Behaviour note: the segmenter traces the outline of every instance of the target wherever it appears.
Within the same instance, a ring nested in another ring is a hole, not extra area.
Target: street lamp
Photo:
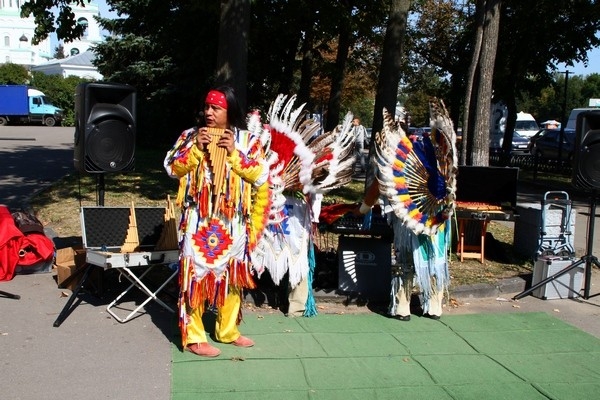
[[[563,96],[562,111],[561,126],[559,138],[558,157],[559,162],[562,162],[562,153],[564,137],[564,131],[566,123],[566,116],[567,94],[568,83],[569,71],[567,70],[563,72],[558,72],[565,74],[564,97]]]

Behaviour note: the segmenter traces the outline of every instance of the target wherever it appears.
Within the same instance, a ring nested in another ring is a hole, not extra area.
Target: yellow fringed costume
[[[225,343],[232,342],[240,336],[237,326],[241,318],[241,295],[244,288],[254,288],[249,252],[255,245],[265,226],[270,203],[268,173],[260,143],[249,131],[235,129],[236,150],[225,159],[225,177],[218,204],[212,204],[213,176],[206,154],[194,144],[197,131],[194,127],[183,132],[173,148],[168,152],[163,165],[169,175],[180,180],[176,203],[183,210],[179,227],[180,241],[180,273],[179,322],[184,348],[187,344],[206,342],[206,335],[201,319],[206,303],[220,309],[215,334],[217,340]]]

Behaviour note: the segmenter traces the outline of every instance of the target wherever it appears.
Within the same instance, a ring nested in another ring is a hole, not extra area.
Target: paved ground
[[[74,171],[73,160],[73,142],[74,128],[64,127],[16,126],[0,126],[0,204],[6,205],[11,209],[26,208],[28,196],[52,184],[65,175]]]

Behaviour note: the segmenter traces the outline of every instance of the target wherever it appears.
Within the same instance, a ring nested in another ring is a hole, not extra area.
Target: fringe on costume
[[[308,317],[316,316],[318,314],[315,300],[313,292],[313,285],[314,275],[316,263],[315,258],[314,244],[311,238],[309,241],[308,257],[309,265],[309,270],[307,275],[308,295],[303,316]]]
[[[190,257],[183,257],[180,261],[180,270],[179,281],[180,285],[179,306],[179,327],[181,332],[183,343],[186,343],[187,332],[186,327],[189,321],[187,310],[198,308],[203,312],[207,303],[212,308],[219,308],[223,305],[230,289],[240,291],[244,288],[252,289],[256,288],[248,262],[242,261],[235,259],[230,260],[228,267],[222,275],[217,277],[210,269],[207,274],[200,278],[197,277],[193,261]],[[241,315],[238,315],[238,322],[241,321]]]
[[[398,290],[404,285],[406,297],[411,295],[410,287],[414,284],[418,286],[423,300],[422,305],[424,314],[429,311],[429,303],[433,293],[447,290],[449,283],[449,275],[446,254],[448,250],[450,235],[450,221],[446,222],[434,235],[416,234],[397,220],[393,224],[400,224],[394,230],[395,261],[391,281],[390,305],[388,311],[390,315],[396,315]],[[409,273],[414,266],[414,276]],[[413,282],[406,282],[407,276]]]

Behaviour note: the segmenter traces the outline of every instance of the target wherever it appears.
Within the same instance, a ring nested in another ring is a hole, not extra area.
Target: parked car
[[[409,136],[413,135],[418,137],[422,137],[424,132],[422,128],[416,127],[409,127],[408,130],[408,134]]]
[[[517,132],[513,130],[513,135],[511,149],[511,154],[529,154],[530,150],[530,140],[528,137],[521,135]],[[491,152],[501,152],[502,150],[503,138],[499,139],[501,140],[495,142],[495,146],[489,148]]]
[[[431,134],[431,132],[432,128],[429,126],[425,126],[420,128],[423,132],[423,133],[427,134]]]
[[[559,147],[561,154],[561,159],[566,160],[572,160],[575,147],[576,131],[573,129],[566,129],[565,127],[562,143],[560,142],[561,130],[559,129],[541,129],[531,138],[529,148],[532,155],[546,159],[559,159]]]
[[[529,153],[530,138],[522,135],[515,131],[514,130],[512,139],[511,152],[513,154],[525,154]]]

